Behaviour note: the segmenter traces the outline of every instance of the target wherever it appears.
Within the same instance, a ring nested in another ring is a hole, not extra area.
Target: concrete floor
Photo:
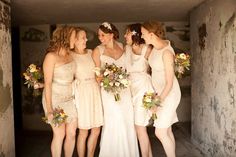
[[[51,132],[47,132],[27,131],[22,131],[17,133],[16,134],[16,157],[50,157],[50,141],[52,136]],[[191,143],[190,136],[190,123],[176,123],[173,127],[174,134],[176,139],[176,151],[177,157],[204,157],[204,155]],[[162,146],[161,145],[161,144],[155,136],[153,127],[148,127],[148,130],[151,142],[153,154],[153,157],[165,157],[164,151]],[[100,147],[97,147],[96,152],[96,157],[98,156],[99,148]],[[75,151],[73,157],[77,157],[76,150]]]

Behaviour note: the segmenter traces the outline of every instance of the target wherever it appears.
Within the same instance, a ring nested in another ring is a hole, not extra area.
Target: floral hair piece
[[[111,25],[107,22],[103,22],[105,23],[102,23],[102,27],[103,26],[108,29],[111,30],[112,30],[112,29]]]
[[[137,35],[138,33],[134,30],[130,33],[133,35]]]

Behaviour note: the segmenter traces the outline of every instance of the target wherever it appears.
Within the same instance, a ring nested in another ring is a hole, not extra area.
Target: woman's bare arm
[[[55,54],[51,53],[48,53],[45,57],[43,64],[44,80],[44,86],[45,90],[44,95],[45,93],[45,98],[46,104],[47,114],[52,112],[53,111],[52,104],[52,83],[54,68],[56,60],[56,58]]]
[[[172,88],[173,84],[174,74],[175,76],[174,71],[174,56],[172,52],[168,50],[167,50],[163,52],[163,59],[165,74],[165,86],[161,94],[160,95],[162,101],[164,100],[169,93]]]

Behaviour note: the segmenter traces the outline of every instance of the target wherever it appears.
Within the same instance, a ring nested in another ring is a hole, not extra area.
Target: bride
[[[132,103],[130,89],[126,87],[120,94],[121,99],[119,101],[115,101],[113,93],[109,93],[102,89],[101,90],[102,99],[104,111],[104,124],[102,132],[99,157],[111,157],[109,156],[117,157],[138,157],[139,155],[137,140],[134,125],[134,116]],[[112,23],[105,22],[99,26],[98,33],[98,37],[101,43],[101,44],[94,49],[93,53],[93,57],[96,67],[101,67],[106,63],[110,64],[114,63],[118,66],[125,68],[126,57],[123,48],[122,44],[115,40],[119,38],[119,33],[117,29]]]

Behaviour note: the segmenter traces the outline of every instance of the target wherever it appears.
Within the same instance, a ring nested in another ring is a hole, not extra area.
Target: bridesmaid
[[[153,91],[152,83],[151,82],[151,78],[149,74],[147,74],[147,69],[149,68],[148,61],[147,61],[149,54],[150,56],[151,48],[147,45],[145,45],[145,41],[141,37],[141,24],[136,23],[138,24],[131,24],[127,26],[126,32],[124,38],[125,36],[126,42],[126,51],[127,55],[128,71],[130,73],[131,87],[131,91],[134,105],[134,109],[135,125],[136,130],[140,146],[142,155],[142,157],[152,157],[152,154],[151,147],[146,127],[149,123],[150,115],[147,110],[143,107],[142,99],[144,94],[149,91]]]
[[[75,139],[77,124],[77,117],[76,108],[73,100],[72,83],[74,80],[75,64],[69,50],[70,44],[70,40],[75,35],[75,31],[70,27],[58,27],[53,33],[52,39],[43,63],[44,81],[44,89],[42,101],[45,114],[49,121],[53,119],[53,110],[57,107],[62,108],[68,117],[66,123],[58,127],[51,125],[53,132],[53,138],[51,144],[51,153],[52,157],[61,157],[61,152],[62,146],[64,140],[64,149],[65,157],[70,157],[72,156],[75,144]]]
[[[88,156],[89,157],[93,157],[94,155],[98,137],[100,133],[100,128],[103,124],[103,112],[100,93],[100,89],[95,79],[95,75],[94,71],[95,65],[92,58],[91,53],[92,55],[92,50],[86,48],[86,44],[87,40],[86,33],[82,28],[76,28],[76,36],[74,46],[75,47],[73,55],[74,60],[76,64],[76,73],[75,75],[76,79],[75,96],[76,104],[78,115],[78,122],[79,134],[77,140],[77,150],[80,157]],[[85,155],[86,149],[86,139],[87,141],[87,155]],[[91,131],[88,137],[89,129]]]
[[[180,101],[181,95],[180,89],[178,81],[175,76],[174,69],[174,59],[175,53],[168,40],[164,40],[165,33],[164,32],[163,25],[159,22],[151,21],[143,23],[141,30],[142,32],[142,36],[147,44],[151,44],[154,47],[149,57],[148,61],[151,67],[152,71],[152,81],[154,88],[160,95],[162,101],[161,106],[156,108],[157,117],[158,117],[154,124],[156,128],[155,133],[157,137],[161,142],[164,148],[165,152],[168,157],[176,157],[175,150],[175,141],[171,126],[174,123],[178,121],[176,110],[178,106]]]

